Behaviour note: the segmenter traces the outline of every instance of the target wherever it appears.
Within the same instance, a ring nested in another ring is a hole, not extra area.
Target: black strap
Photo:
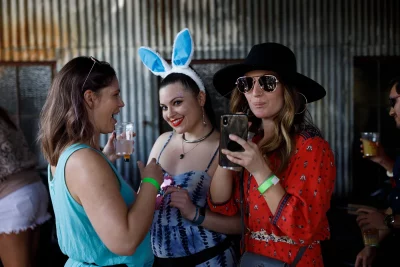
[[[295,267],[301,259],[303,255],[307,248],[307,246],[302,246],[299,250],[294,260],[290,266],[293,267]]]
[[[166,147],[170,141],[172,136],[173,136],[174,131],[172,131],[164,145],[163,144],[162,150],[161,150],[159,155],[157,159],[157,163],[159,163],[159,162],[161,155]]]
[[[232,246],[231,239],[228,235],[223,241],[212,247],[203,250],[194,254],[188,256],[172,258],[160,258],[155,256],[155,262],[154,266],[161,266],[165,267],[172,266],[170,267],[180,266],[184,266],[188,267],[191,266],[195,266],[207,261],[217,256],[222,253],[226,250]]]
[[[240,174],[239,184],[240,190],[240,195],[241,215],[242,226],[241,228],[242,236],[241,247],[241,251],[245,251],[245,224],[244,197],[244,168],[242,168],[242,170]],[[307,246],[301,246],[294,260],[290,266],[295,267],[301,259],[303,255],[307,248]]]
[[[219,146],[218,146],[213,155],[208,165],[207,166],[206,170],[204,171],[207,172],[208,172],[208,171],[212,164],[214,159],[217,154],[219,150]]]

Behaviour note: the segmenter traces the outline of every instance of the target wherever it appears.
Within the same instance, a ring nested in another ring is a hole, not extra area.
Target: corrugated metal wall
[[[351,191],[352,184],[350,155],[351,151],[353,119],[352,92],[353,81],[352,64],[354,56],[383,56],[400,55],[400,0],[213,0],[89,0],[85,1],[71,0],[0,0],[0,61],[56,61],[58,69],[75,56],[82,55],[91,55],[110,62],[117,70],[126,106],[122,113],[122,120],[133,120],[136,124],[137,136],[136,147],[137,155],[134,159],[146,160],[152,145],[158,135],[158,119],[157,80],[142,65],[136,54],[137,48],[144,45],[157,49],[166,59],[170,57],[172,44],[176,33],[185,27],[189,27],[195,37],[195,59],[233,59],[244,58],[253,44],[268,41],[280,42],[290,47],[297,55],[299,71],[321,83],[327,90],[327,97],[309,106],[316,124],[321,127],[336,153],[338,172],[336,192],[340,196]],[[123,165],[119,162],[118,166],[128,179],[134,172],[134,164]]]

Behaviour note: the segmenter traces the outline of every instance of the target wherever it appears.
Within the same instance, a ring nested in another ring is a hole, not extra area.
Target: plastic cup
[[[123,123],[119,123],[115,124],[116,137],[115,144],[116,154],[120,156],[123,156],[125,162],[129,162],[130,158],[131,153],[132,155],[133,149],[133,132],[134,134],[133,127],[134,126],[133,122],[121,122]]]
[[[361,135],[363,146],[363,152],[365,157],[377,156],[377,143],[379,140],[379,133],[375,132],[362,132]]]
[[[367,246],[378,246],[379,238],[379,230],[375,229],[369,229],[367,230],[363,230],[363,237],[364,245]]]

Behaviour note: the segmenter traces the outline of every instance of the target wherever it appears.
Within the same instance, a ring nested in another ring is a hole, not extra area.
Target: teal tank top
[[[113,253],[106,247],[97,234],[94,229],[82,206],[74,200],[67,188],[64,175],[66,163],[69,158],[75,151],[85,148],[89,148],[101,154],[107,161],[113,170],[120,184],[120,192],[125,202],[128,207],[132,205],[135,199],[133,190],[122,178],[114,166],[103,154],[87,145],[83,144],[74,144],[67,148],[60,156],[54,177],[52,176],[49,164],[48,171],[49,189],[55,215],[57,235],[58,241],[61,251],[69,257],[65,265],[67,267],[100,266],[104,266],[120,264],[125,264],[130,267],[151,267],[154,259],[150,242],[150,234],[148,233],[145,238],[132,256],[121,256]]]

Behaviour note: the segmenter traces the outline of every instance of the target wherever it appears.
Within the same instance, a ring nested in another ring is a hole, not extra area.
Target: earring
[[[304,97],[305,100],[304,109],[300,112],[294,114],[297,115],[301,114],[306,110],[307,106],[306,106],[308,102],[308,101],[305,95],[299,92],[297,93],[301,95]]]
[[[202,115],[203,125],[206,126],[207,124],[205,120],[205,116],[204,107],[202,107]]]

